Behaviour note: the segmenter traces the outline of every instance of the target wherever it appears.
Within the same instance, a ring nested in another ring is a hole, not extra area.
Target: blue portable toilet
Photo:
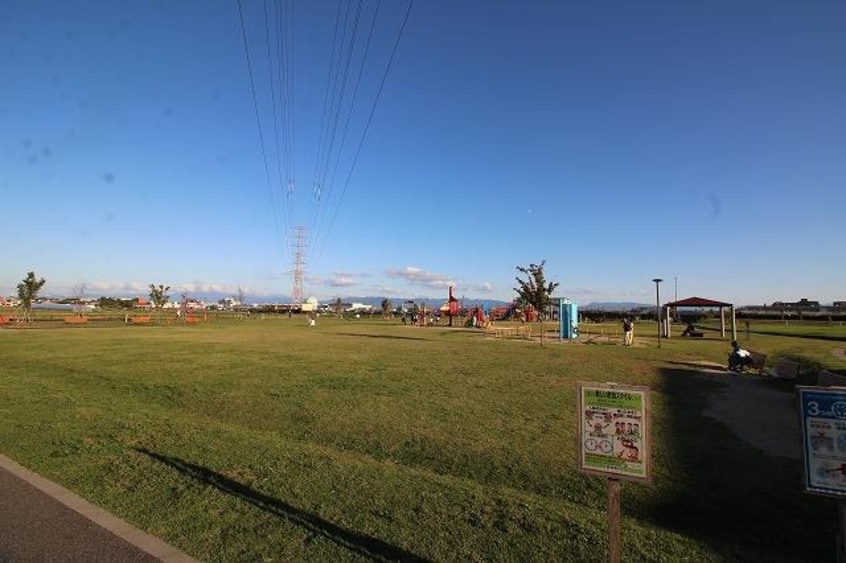
[[[559,328],[560,340],[569,339],[576,339],[578,336],[578,305],[567,299],[559,299],[559,320],[560,326]]]

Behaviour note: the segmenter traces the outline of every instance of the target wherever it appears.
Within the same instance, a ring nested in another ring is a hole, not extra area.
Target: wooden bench
[[[151,316],[138,316],[136,317],[131,317],[129,320],[131,324],[136,325],[146,325],[151,324],[152,320]]]
[[[817,380],[817,386],[828,387],[846,387],[846,376],[837,374],[824,370],[819,372]]]
[[[750,354],[751,362],[745,367],[751,370],[756,370],[759,375],[764,375],[764,371],[766,366],[767,355],[762,353],[753,351],[749,351]]]
[[[696,330],[692,324],[688,324],[684,331],[682,331],[681,336],[683,337],[704,338],[704,332]]]
[[[508,336],[517,335],[517,327],[494,327],[493,330],[495,338],[498,338]]]
[[[770,378],[789,381],[796,381],[799,377],[800,367],[798,363],[787,359],[779,359],[774,369],[768,373]]]
[[[523,325],[516,327],[494,327],[490,330],[493,330],[495,338],[508,337],[518,337],[529,338],[531,337],[532,327],[528,325]]]
[[[68,316],[63,319],[65,324],[76,325],[82,325],[88,323],[88,318],[83,316]]]

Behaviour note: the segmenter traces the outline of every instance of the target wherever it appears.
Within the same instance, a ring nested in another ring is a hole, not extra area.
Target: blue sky
[[[664,277],[663,296],[697,295],[749,305],[807,297],[825,302],[846,299],[841,224],[846,198],[846,3],[839,0],[786,1],[414,2],[393,60],[392,51],[410,4],[403,2],[241,2],[255,93],[254,102],[237,1],[6,1],[0,2],[0,188],[5,231],[0,293],[10,295],[29,269],[48,279],[43,294],[65,295],[84,284],[86,295],[144,295],[150,283],[170,285],[175,292],[234,294],[240,285],[252,301],[291,293],[296,226],[306,228],[305,293],[327,300],[336,296],[445,297],[450,283],[461,297],[512,299],[516,266],[546,261],[546,277],[561,283],[557,294],[585,304],[595,301],[654,301],[653,277]],[[385,69],[393,61],[375,106]]]

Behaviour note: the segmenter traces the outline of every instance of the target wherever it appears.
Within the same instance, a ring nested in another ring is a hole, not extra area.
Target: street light
[[[659,284],[664,280],[660,278],[655,278],[652,280],[656,286],[656,315],[658,323],[658,347],[661,348],[661,320],[660,301]]]

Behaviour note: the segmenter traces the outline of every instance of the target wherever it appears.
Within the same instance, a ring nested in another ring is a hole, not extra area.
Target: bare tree
[[[243,317],[243,310],[245,298],[245,292],[243,288],[239,285],[237,291],[236,299],[238,303],[237,308],[237,318],[240,319]]]
[[[85,296],[85,291],[86,287],[84,283],[76,285],[72,289],[72,295],[74,303],[74,308],[78,315],[82,317],[83,311],[83,300]]]

